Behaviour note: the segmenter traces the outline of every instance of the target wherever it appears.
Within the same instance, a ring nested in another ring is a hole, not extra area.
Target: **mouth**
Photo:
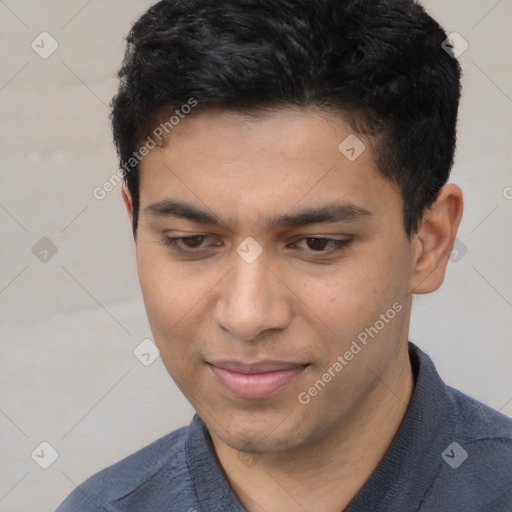
[[[241,399],[260,399],[272,396],[282,389],[305,371],[309,364],[301,364],[276,361],[267,361],[251,364],[229,361],[219,361],[217,362],[207,363],[215,378],[220,384],[231,396]]]

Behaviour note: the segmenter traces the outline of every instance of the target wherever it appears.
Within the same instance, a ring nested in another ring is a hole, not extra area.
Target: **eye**
[[[195,252],[203,249],[209,246],[207,245],[203,245],[204,240],[210,238],[208,235],[199,234],[189,235],[190,236],[175,237],[163,236],[163,243],[168,246],[176,250],[186,252]]]
[[[342,240],[325,238],[315,237],[305,237],[301,239],[300,238],[299,242],[305,242],[307,247],[306,249],[302,248],[300,249],[309,252],[322,254],[335,252],[340,251],[348,247],[352,243],[352,239],[340,239]]]
[[[312,255],[326,255],[339,252],[348,247],[352,242],[352,238],[340,239],[334,239],[318,237],[303,237],[291,246],[297,247],[299,251]],[[221,245],[221,242],[213,243],[206,243],[211,237],[205,234],[193,234],[188,236],[172,237],[165,235],[162,238],[162,242],[173,250],[179,252],[191,254],[192,253],[204,251],[212,247]],[[303,244],[302,248],[299,244]]]

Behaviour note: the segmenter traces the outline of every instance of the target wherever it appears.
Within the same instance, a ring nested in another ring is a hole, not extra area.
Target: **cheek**
[[[175,320],[175,317],[179,317],[182,309],[184,305],[182,300],[178,300],[179,296],[178,290],[182,288],[175,273],[170,272],[169,267],[157,256],[153,256],[143,253],[139,256],[138,263],[138,272],[140,284],[149,319],[152,324],[156,323],[158,327],[162,328],[165,321],[167,329],[171,328]]]
[[[352,261],[346,271],[348,285],[353,296],[358,298],[361,303],[366,303],[368,307],[372,304],[380,304],[385,307],[389,301],[391,303],[404,297],[404,290],[408,290],[407,283],[410,273],[410,264],[408,258],[408,250],[401,237],[396,237],[389,233],[389,237],[380,237],[370,244],[361,252],[360,256]]]
[[[165,350],[165,345],[169,344],[171,340],[177,340],[176,331],[186,325],[190,320],[200,300],[204,295],[204,291],[199,285],[201,280],[191,279],[181,272],[165,254],[165,250],[152,244],[140,244],[137,253],[137,263],[139,280],[149,322],[157,344],[161,350]]]
[[[144,300],[147,316],[155,342],[160,351],[162,361],[170,374],[184,393],[192,385],[191,376],[196,375],[199,367],[202,363],[201,351],[202,345],[211,333],[210,327],[212,292],[218,279],[217,273],[208,272],[199,265],[193,263],[173,262],[164,248],[152,243],[141,243],[137,251],[137,264],[140,284]]]
[[[409,270],[403,247],[382,246],[378,253],[374,247],[359,253],[358,258],[349,258],[341,264],[333,268],[329,274],[313,280],[302,277],[298,282],[300,287],[300,294],[326,328],[325,331],[338,349],[342,348],[366,328],[371,327],[397,302],[404,307],[408,299],[408,280]],[[380,334],[380,339],[395,336],[398,326],[395,321],[393,327],[389,321]]]

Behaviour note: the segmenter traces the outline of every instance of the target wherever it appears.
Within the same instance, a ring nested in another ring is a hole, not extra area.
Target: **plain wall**
[[[111,0],[106,2],[13,0],[0,3],[0,243],[0,512],[51,511],[85,478],[168,432],[189,422],[194,412],[177,389],[159,359],[146,368],[132,353],[142,340],[151,337],[137,279],[132,236],[117,188],[100,201],[92,193],[115,173],[117,162],[111,139],[108,104],[116,88],[115,76],[124,52],[124,38],[134,20],[149,6],[149,1]],[[470,45],[460,59],[465,74],[456,159],[452,180],[460,185],[465,195],[465,211],[458,237],[465,248],[449,266],[444,287],[429,296],[415,296],[410,338],[433,358],[444,381],[512,416],[512,347],[510,334],[512,313],[512,199],[511,145],[512,83],[510,64],[512,5],[509,1],[424,0],[425,7],[449,31],[459,32]],[[47,470],[41,468],[30,456],[43,440],[51,444],[60,456]],[[44,31],[50,33],[60,46],[47,60],[40,57],[30,45]],[[45,263],[33,254],[33,246],[49,252]]]

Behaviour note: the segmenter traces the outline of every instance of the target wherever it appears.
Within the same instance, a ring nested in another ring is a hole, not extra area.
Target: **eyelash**
[[[306,240],[319,240],[329,242],[333,248],[329,250],[322,250],[318,251],[302,249],[298,249],[307,252],[313,255],[328,255],[339,252],[349,247],[353,240],[351,239],[346,239],[340,240],[318,237],[303,237],[299,239],[299,241]],[[198,253],[204,251],[205,247],[193,248],[189,247],[185,248],[179,246],[179,243],[188,240],[200,237],[207,239],[208,235],[196,234],[198,235],[193,235],[178,237],[163,236],[163,244],[179,252],[191,254]]]

